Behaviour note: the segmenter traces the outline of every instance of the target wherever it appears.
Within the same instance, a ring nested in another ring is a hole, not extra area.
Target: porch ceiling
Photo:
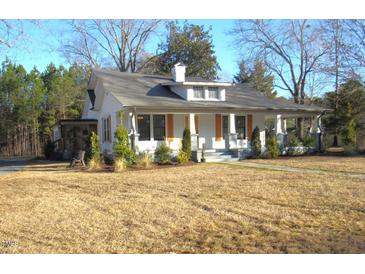
[[[268,117],[274,117],[280,113],[283,117],[291,118],[298,117],[311,117],[323,113],[323,111],[290,110],[282,109],[278,109],[246,108],[236,108],[218,107],[206,108],[208,107],[202,108],[168,108],[162,106],[158,107],[132,107],[128,108],[128,112],[134,112],[139,113],[143,112],[160,113],[184,114],[193,113],[199,114],[200,113],[212,114],[219,113],[240,113],[244,112],[253,114],[258,113],[263,114]]]

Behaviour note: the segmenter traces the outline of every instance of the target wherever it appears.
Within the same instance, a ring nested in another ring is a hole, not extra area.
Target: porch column
[[[319,115],[317,116],[315,116],[314,119],[312,126],[310,129],[310,131],[311,135],[315,138],[316,142],[316,148],[319,152],[321,150],[322,144],[321,145],[322,141],[321,124],[321,116]]]
[[[190,113],[188,117],[189,117],[189,127],[191,134],[191,135],[196,134],[195,119],[195,115],[194,113]]]
[[[200,158],[198,151],[198,139],[199,137],[197,133],[196,134],[195,118],[195,114],[193,113],[189,113],[188,118],[188,125],[190,130],[191,136],[191,142],[192,160],[198,162],[202,159]]]
[[[128,122],[130,126],[130,134],[129,132],[131,146],[133,150],[137,152],[138,150],[139,135],[137,131],[136,121],[137,119],[137,115],[135,110],[131,112],[130,111]]]
[[[287,120],[285,117],[283,120],[283,128],[282,129],[284,134],[287,134]]]
[[[277,138],[277,139],[279,146],[283,146],[284,144],[284,133],[282,127],[282,118],[281,114],[277,114],[275,118],[275,131]],[[285,125],[285,132],[286,130],[286,123]]]
[[[237,147],[237,136],[235,124],[235,115],[234,113],[230,113],[229,116],[229,149],[236,149]]]

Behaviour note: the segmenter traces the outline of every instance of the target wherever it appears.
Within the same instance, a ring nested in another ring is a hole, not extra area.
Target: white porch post
[[[137,127],[136,124],[137,116],[135,108],[132,112],[129,112],[129,116],[128,123],[130,126],[130,133],[129,133],[131,145],[132,149],[137,152],[138,150],[139,135],[137,131]]]
[[[189,113],[188,118],[189,116],[188,122],[191,135],[191,143],[192,159],[195,161],[199,162],[201,159],[198,152],[199,148],[198,141],[199,136],[198,135],[196,132],[195,118],[195,114],[193,113]]]
[[[321,150],[322,135],[321,132],[321,116],[319,115],[315,117],[314,116],[314,121],[311,128],[310,129],[310,133],[315,137],[316,143],[316,148],[318,151]]]
[[[282,128],[282,121],[281,114],[277,114],[279,115],[276,115],[275,120],[275,130],[276,134],[278,134],[283,133]]]
[[[237,136],[235,124],[235,115],[234,113],[230,113],[229,116],[229,149],[236,149],[237,147]]]
[[[191,134],[191,135],[196,134],[195,118],[195,114],[194,113],[190,113],[189,116],[189,127]]]
[[[278,143],[281,146],[285,145],[284,144],[284,133],[282,127],[282,118],[281,114],[277,114],[275,118],[275,132],[277,137]],[[285,123],[285,132],[286,130],[286,121]]]
[[[287,120],[285,117],[283,120],[283,128],[282,129],[284,134],[287,134]]]

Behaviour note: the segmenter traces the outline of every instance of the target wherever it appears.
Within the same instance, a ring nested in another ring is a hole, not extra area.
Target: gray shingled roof
[[[93,72],[97,79],[101,80],[106,90],[114,95],[122,104],[127,106],[144,107],[186,108],[200,108],[204,109],[221,108],[255,110],[272,110],[293,111],[316,112],[321,112],[326,109],[313,105],[299,105],[284,99],[272,99],[263,95],[249,84],[242,84],[226,87],[226,101],[187,101],[174,93],[166,86],[162,86],[160,83],[173,82],[173,79],[165,76],[147,75],[104,70],[94,70]]]

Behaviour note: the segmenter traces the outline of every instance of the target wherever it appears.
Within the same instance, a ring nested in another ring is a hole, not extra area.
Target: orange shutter
[[[174,131],[173,120],[173,114],[167,114],[167,134],[168,142],[172,142],[174,140],[174,136],[173,131]]]
[[[253,130],[253,118],[252,114],[248,114],[247,119],[247,135],[248,139],[251,139]]]
[[[216,141],[221,141],[222,139],[222,115],[220,114],[216,114],[215,117],[215,122],[216,138],[215,136]]]

